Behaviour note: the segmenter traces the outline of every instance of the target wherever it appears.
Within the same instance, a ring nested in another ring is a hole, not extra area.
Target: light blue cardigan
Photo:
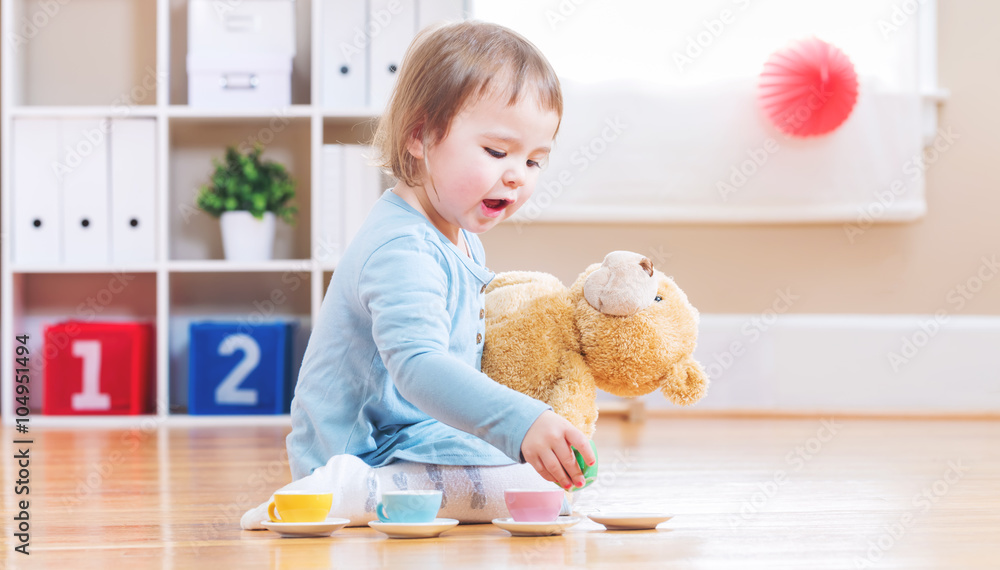
[[[478,237],[463,230],[474,259],[464,254],[421,214],[390,190],[378,201],[340,261],[326,293],[308,343],[291,406],[292,430],[286,442],[293,479],[303,478],[336,454],[354,454],[375,468],[399,459],[445,465],[504,465],[523,461],[519,449],[527,430],[548,405],[492,381],[480,371],[485,331],[485,286],[495,275],[484,266],[484,250]]]

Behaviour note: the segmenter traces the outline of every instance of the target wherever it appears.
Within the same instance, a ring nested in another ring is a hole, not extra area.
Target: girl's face
[[[475,233],[485,232],[516,212],[533,193],[542,165],[547,159],[559,121],[556,111],[541,109],[535,97],[527,95],[511,107],[496,97],[486,97],[468,104],[453,119],[447,136],[428,148],[416,140],[411,141],[409,152],[422,162],[426,155],[425,172],[421,173],[425,189],[424,206],[429,219],[447,237],[456,243],[460,227]]]

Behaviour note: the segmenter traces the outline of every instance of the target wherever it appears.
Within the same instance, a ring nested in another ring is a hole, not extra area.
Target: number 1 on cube
[[[100,393],[101,347],[100,341],[92,340],[78,340],[72,342],[72,355],[83,359],[82,388],[83,392],[72,394],[71,408],[76,411],[103,411],[111,409],[111,399],[109,394]]]

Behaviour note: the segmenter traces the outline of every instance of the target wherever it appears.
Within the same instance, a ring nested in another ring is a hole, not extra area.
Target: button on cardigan
[[[292,430],[286,441],[293,478],[302,478],[337,454],[353,454],[375,468],[398,460],[453,465],[503,465],[523,461],[519,449],[527,430],[548,405],[496,383],[480,372],[485,326],[485,288],[495,275],[484,266],[484,251],[478,236],[464,232],[473,258],[463,253],[422,215],[390,190],[378,201],[340,261],[326,293],[304,355],[291,408]]]

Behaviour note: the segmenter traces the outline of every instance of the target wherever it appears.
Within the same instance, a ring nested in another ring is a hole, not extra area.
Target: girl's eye
[[[498,151],[484,146],[484,150],[489,154],[495,158],[502,158],[506,157],[506,152]]]
[[[526,164],[530,167],[535,167],[540,168],[541,164],[537,161],[532,160],[528,160]]]

